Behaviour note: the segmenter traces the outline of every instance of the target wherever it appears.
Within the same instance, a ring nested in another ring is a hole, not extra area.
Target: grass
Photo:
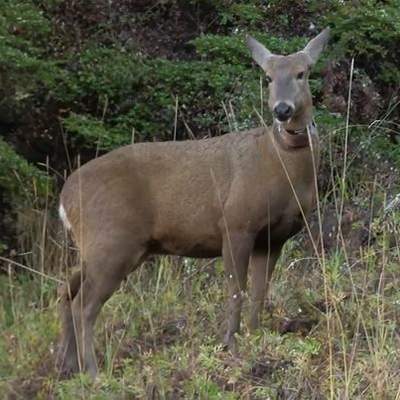
[[[0,393],[2,398],[70,398],[117,399],[125,398],[200,399],[320,399],[400,399],[400,369],[398,324],[400,308],[400,278],[398,271],[400,248],[398,237],[398,214],[385,219],[382,215],[370,219],[369,228],[376,240],[361,249],[349,249],[338,234],[338,246],[326,254],[324,274],[317,256],[303,246],[308,238],[299,236],[287,244],[276,271],[261,329],[255,334],[250,334],[245,325],[239,339],[239,353],[235,356],[223,351],[220,340],[224,318],[224,283],[221,260],[201,261],[171,257],[159,258],[147,263],[129,277],[105,306],[97,324],[97,347],[101,373],[94,383],[83,374],[68,380],[61,380],[54,368],[54,354],[59,327],[57,316],[56,282],[49,277],[61,276],[65,266],[74,255],[66,253],[64,241],[50,229],[51,222],[45,220],[42,213],[35,222],[48,229],[45,243],[41,235],[32,246],[32,254],[20,257],[27,266],[31,260],[42,260],[48,276],[16,272],[11,263],[0,279],[0,324],[2,328],[0,339]],[[44,259],[33,254],[43,249],[47,252]],[[244,316],[248,314],[247,302],[244,307]],[[322,200],[322,215],[327,209]]]

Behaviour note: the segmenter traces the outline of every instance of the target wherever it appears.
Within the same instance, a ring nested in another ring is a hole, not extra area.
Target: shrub
[[[350,55],[357,58],[358,63],[362,64],[372,76],[389,83],[397,83],[400,78],[400,73],[398,69],[398,61],[400,57],[400,52],[398,44],[400,40],[400,0],[389,0],[384,2],[376,0],[366,0],[361,3],[357,2],[344,2],[338,1],[332,2],[332,9],[326,19],[334,28],[334,32],[337,39],[337,49],[338,55]]]
[[[79,113],[73,114],[64,119],[65,126],[69,132],[84,138],[87,145],[92,145],[100,138],[102,148],[111,148],[131,141],[132,128],[136,130],[142,139],[154,137],[161,139],[170,138],[173,131],[176,100],[178,100],[179,115],[184,118],[194,131],[207,132],[220,121],[226,131],[227,121],[221,102],[234,101],[238,109],[236,116],[239,122],[248,126],[254,106],[259,106],[258,91],[258,75],[247,66],[203,61],[173,61],[162,59],[146,59],[138,54],[131,54],[122,49],[97,49],[89,48],[75,61],[70,60],[70,65],[76,65],[75,69],[64,69],[61,83],[54,88],[55,95],[61,100],[79,105]]]
[[[209,34],[195,38],[192,42],[200,56],[204,59],[232,64],[251,65],[251,58],[249,52],[245,44],[245,36],[242,34],[231,36],[226,36]],[[307,42],[307,38],[295,37],[288,40],[268,34],[260,34],[256,32],[252,35],[262,43],[272,52],[279,54],[288,54],[300,50]]]
[[[28,163],[22,156],[18,155],[10,145],[0,138],[0,190],[4,190],[6,202],[13,204],[14,208],[26,204],[32,205],[40,198],[45,198],[51,189],[51,181],[47,175],[36,167]]]

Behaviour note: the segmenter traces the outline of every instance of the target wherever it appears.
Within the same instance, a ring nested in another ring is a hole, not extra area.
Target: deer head
[[[312,120],[312,100],[308,80],[311,67],[316,63],[321,52],[328,41],[329,37],[329,28],[327,28],[309,42],[303,50],[286,56],[278,55],[273,54],[263,45],[255,39],[251,37],[247,37],[247,44],[256,63],[264,70],[269,87],[269,107],[274,116],[276,123],[283,124],[286,129],[295,129],[299,127],[304,126]]]

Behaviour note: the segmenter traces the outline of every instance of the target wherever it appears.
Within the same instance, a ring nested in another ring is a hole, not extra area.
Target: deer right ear
[[[303,51],[311,58],[313,64],[315,64],[317,61],[320,54],[329,41],[330,33],[330,28],[328,27],[323,30],[320,34],[310,41],[304,49]]]
[[[246,42],[248,47],[251,51],[252,55],[253,58],[260,67],[263,68],[265,67],[265,64],[270,57],[273,54],[260,43],[257,40],[250,36],[246,37]]]

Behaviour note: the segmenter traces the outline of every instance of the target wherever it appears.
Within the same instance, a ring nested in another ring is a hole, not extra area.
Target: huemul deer
[[[326,28],[301,51],[287,56],[274,55],[253,38],[248,38],[247,43],[254,59],[265,72],[269,83],[269,106],[274,116],[273,125],[213,138],[195,141],[132,144],[118,149],[87,163],[72,174],[65,184],[61,194],[60,215],[66,228],[72,231],[74,240],[80,251],[82,269],[72,274],[61,294],[62,335],[59,360],[62,370],[70,372],[84,370],[95,376],[97,369],[93,346],[93,326],[102,306],[119,286],[122,280],[151,254],[193,257],[223,257],[228,289],[227,327],[224,342],[228,347],[234,345],[234,334],[239,331],[242,300],[247,282],[248,264],[251,268],[251,303],[250,328],[257,328],[268,283],[284,243],[302,227],[304,219],[315,203],[315,174],[318,157],[318,138],[312,115],[312,99],[308,82],[309,72],[328,40],[329,32]]]

